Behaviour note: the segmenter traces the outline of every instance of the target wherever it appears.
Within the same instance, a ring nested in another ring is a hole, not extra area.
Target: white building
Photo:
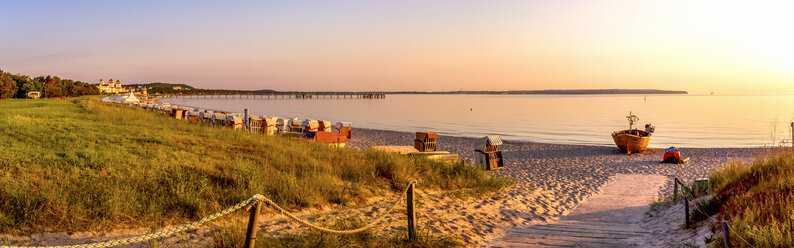
[[[119,80],[117,80],[114,82],[111,78],[106,84],[101,78],[99,84],[95,84],[100,91],[100,93],[111,94],[123,93],[127,92],[127,89],[123,88]]]

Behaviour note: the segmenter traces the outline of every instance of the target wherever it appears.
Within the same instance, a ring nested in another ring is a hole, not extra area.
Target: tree
[[[42,82],[24,75],[16,74],[12,74],[14,75],[10,75],[13,80],[18,88],[17,93],[12,97],[17,98],[27,98],[27,93],[33,91],[42,91]]]
[[[10,75],[0,70],[0,99],[10,98],[11,97],[17,92],[18,88],[16,84]]]
[[[50,97],[59,97],[64,96],[66,95],[64,90],[61,86],[61,79],[57,77],[53,77],[47,76],[44,81],[44,96],[49,98]]]
[[[28,76],[19,74],[13,75],[0,70],[0,98],[7,98],[11,97],[20,98],[27,98],[27,94],[32,91],[40,91],[44,97],[76,96],[89,95],[96,95],[100,94],[99,89],[94,85],[68,79],[62,79],[58,77],[47,76],[45,77],[41,76],[33,78]]]
[[[21,98],[25,98],[28,92],[35,91],[39,91],[40,93],[43,89],[42,84],[40,81],[30,80],[28,80],[19,88],[19,92],[16,97]]]

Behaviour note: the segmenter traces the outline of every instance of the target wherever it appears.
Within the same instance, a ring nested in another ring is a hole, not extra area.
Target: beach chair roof
[[[309,127],[313,129],[320,127],[318,121],[314,120],[306,119],[301,124],[301,126],[305,127]]]
[[[423,141],[428,138],[432,139],[436,139],[437,137],[437,133],[433,132],[416,132],[416,139]]]
[[[263,118],[262,120],[264,125],[269,126],[275,126],[277,119],[275,118]]]
[[[350,122],[338,122],[335,124],[339,127],[351,127],[352,125],[352,123]]]
[[[486,140],[486,144],[491,145],[496,145],[496,146],[504,144],[499,135],[490,135],[483,138]]]

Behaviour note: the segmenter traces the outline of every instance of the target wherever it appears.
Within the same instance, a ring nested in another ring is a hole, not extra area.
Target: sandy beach
[[[479,198],[460,199],[447,193],[427,191],[417,185],[418,225],[421,231],[453,236],[472,246],[488,247],[512,230],[533,225],[553,223],[569,213],[589,197],[596,194],[618,174],[662,175],[666,180],[658,190],[658,198],[672,193],[672,179],[677,176],[685,181],[706,176],[711,171],[733,161],[750,161],[770,151],[762,148],[680,148],[683,157],[689,157],[690,161],[682,166],[678,176],[678,165],[660,163],[664,149],[651,149],[640,154],[625,155],[615,147],[548,144],[507,140],[500,148],[504,153],[505,167],[491,173],[514,178],[515,185],[505,191]],[[306,209],[297,214],[303,218],[322,223],[328,220],[351,219],[361,218],[364,222],[378,217],[397,198],[391,194],[378,199],[370,199],[366,204],[344,208],[340,206],[330,206],[324,209]],[[90,232],[68,234],[60,233],[47,233],[24,237],[5,236],[0,238],[14,243],[60,245],[109,240],[147,232],[147,229],[128,229],[99,234]],[[353,131],[353,139],[347,142],[350,149],[364,149],[378,145],[412,145],[415,133],[356,128]],[[266,211],[259,226],[268,235],[276,236],[309,230],[271,211]],[[474,138],[439,136],[437,141],[438,149],[457,154],[463,159],[471,161],[479,141]],[[162,244],[195,243],[210,244],[212,227],[205,227],[160,240]],[[405,214],[393,214],[386,218],[383,229],[405,232]],[[667,221],[657,226],[659,233],[678,224]],[[231,220],[241,225],[246,219],[241,215]],[[396,211],[405,211],[404,205],[400,204]]]
[[[651,149],[640,154],[625,155],[615,147],[548,144],[516,141],[506,141],[500,149],[504,151],[505,167],[492,173],[510,177],[515,180],[515,186],[506,191],[484,199],[470,199],[466,201],[458,201],[451,199],[425,199],[430,207],[426,211],[431,214],[440,214],[428,224],[436,233],[459,234],[463,240],[471,244],[489,245],[491,241],[502,236],[511,228],[553,222],[565,215],[590,196],[595,194],[617,174],[634,174],[661,175],[667,178],[657,193],[659,197],[671,194],[673,190],[672,180],[676,177],[688,182],[696,178],[707,177],[709,172],[735,161],[750,161],[767,153],[770,149],[756,148],[679,148],[683,157],[689,157],[690,161],[681,166],[680,175],[678,165],[661,163],[664,149]],[[377,145],[412,145],[414,133],[356,128],[348,145],[358,150]],[[462,158],[470,161],[474,159],[473,151],[480,145],[477,139],[447,136],[439,136],[437,143],[438,149],[457,154]],[[605,139],[611,138],[605,133]]]

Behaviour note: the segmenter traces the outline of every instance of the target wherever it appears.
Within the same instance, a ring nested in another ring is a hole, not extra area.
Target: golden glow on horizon
[[[794,1],[568,1],[555,1],[479,2],[411,2],[367,4],[335,4],[333,8],[307,10],[304,6],[276,11],[287,15],[268,15],[260,13],[263,6],[248,6],[252,13],[228,11],[235,14],[212,22],[202,20],[199,14],[170,10],[161,17],[145,17],[159,23],[144,30],[149,34],[168,34],[167,37],[152,38],[146,35],[124,36],[126,31],[112,42],[101,39],[74,42],[75,46],[43,44],[26,50],[11,46],[0,46],[0,54],[12,54],[19,49],[28,53],[0,59],[0,69],[29,74],[52,73],[85,80],[111,74],[137,81],[188,82],[204,88],[222,88],[300,90],[486,90],[616,88],[651,88],[689,91],[693,93],[794,93],[794,34],[789,26],[794,22]],[[77,58],[51,59],[20,64],[20,57],[37,55],[43,51],[78,54]],[[137,30],[139,25],[129,28],[117,23],[109,26],[116,30]]]

